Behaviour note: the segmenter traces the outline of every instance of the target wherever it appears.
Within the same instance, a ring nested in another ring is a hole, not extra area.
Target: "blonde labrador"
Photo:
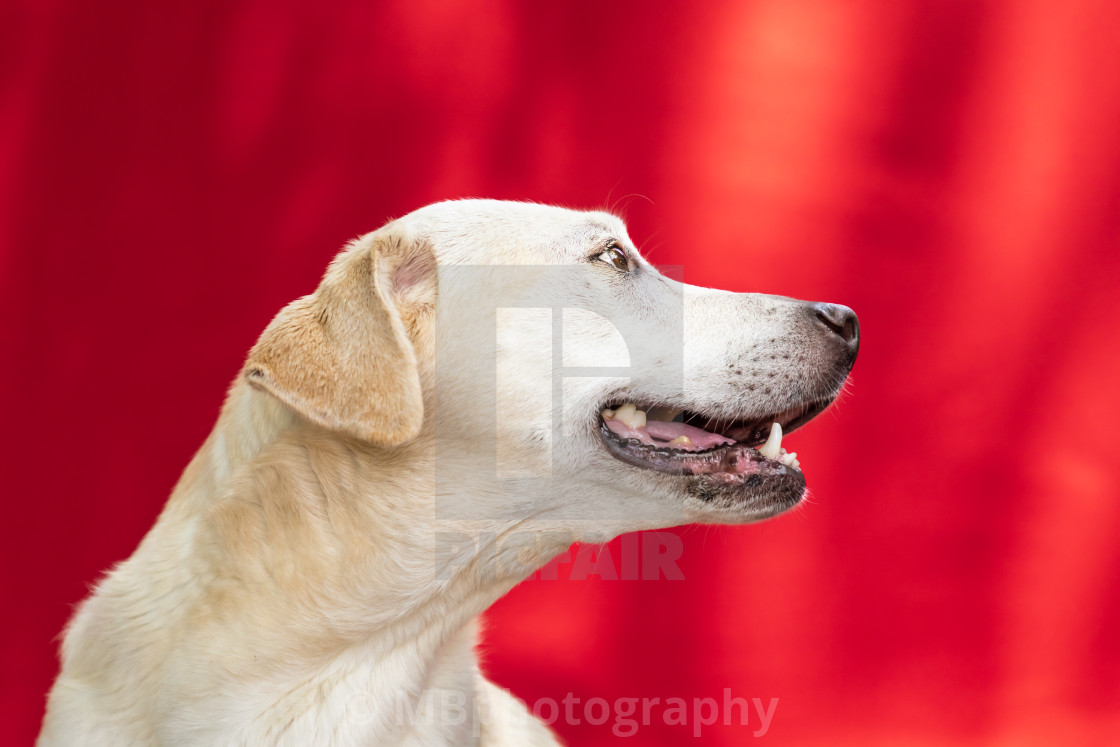
[[[469,200],[432,204],[355,241],[332,262],[316,292],[285,307],[264,331],[232,385],[218,422],[175,488],[161,516],[132,556],[109,573],[77,610],[64,637],[61,672],[50,694],[39,745],[547,745],[556,739],[520,702],[481,677],[473,652],[475,618],[500,596],[575,540],[603,540],[624,532],[697,522],[740,523],[765,519],[796,505],[806,490],[798,459],[780,447],[780,436],[818,414],[837,396],[855,359],[859,339],[856,318],[847,307],[686,286],[661,274],[638,253],[616,216],[532,204]]]

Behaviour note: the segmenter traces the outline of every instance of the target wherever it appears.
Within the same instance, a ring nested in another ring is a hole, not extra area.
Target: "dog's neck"
[[[220,657],[235,682],[250,683],[263,672],[285,672],[276,682],[313,681],[329,676],[377,682],[380,692],[391,683],[411,692],[473,669],[471,620],[537,567],[567,547],[560,539],[529,554],[509,552],[496,559],[492,541],[523,525],[513,517],[471,522],[439,522],[435,505],[434,439],[428,434],[391,451],[347,440],[301,421],[273,398],[240,382],[234,385],[215,429],[187,469],[159,521],[129,564],[170,564],[169,553],[191,566],[177,569],[178,602],[189,609],[183,632],[199,656]],[[227,650],[206,651],[207,641],[222,641]],[[168,536],[173,527],[191,536]]]

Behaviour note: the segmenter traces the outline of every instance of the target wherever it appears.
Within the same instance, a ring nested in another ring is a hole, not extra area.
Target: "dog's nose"
[[[818,321],[834,334],[841,338],[852,352],[858,350],[860,333],[858,318],[854,311],[846,306],[828,303],[813,303],[810,308]]]

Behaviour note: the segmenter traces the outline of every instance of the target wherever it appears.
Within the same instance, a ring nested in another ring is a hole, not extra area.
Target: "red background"
[[[344,240],[430,201],[464,195],[617,208],[654,262],[683,265],[687,282],[847,303],[860,313],[865,338],[851,397],[790,443],[801,453],[815,498],[805,510],[754,528],[684,529],[683,582],[528,582],[489,614],[486,669],[521,697],[720,697],[781,698],[766,740],[772,744],[1120,744],[1120,470],[1117,458],[1120,268],[1120,9],[1110,0],[648,2],[403,2],[300,5],[271,2],[6,2],[0,9],[0,298],[3,494],[0,732],[25,745],[36,731],[56,664],[54,638],[96,574],[131,553],[215,419],[225,389],[259,331],[284,303],[309,291]],[[574,745],[612,742],[610,723],[557,727]],[[690,738],[691,727],[649,726],[632,742],[670,746]],[[751,739],[744,730],[708,727],[704,743],[730,746]]]

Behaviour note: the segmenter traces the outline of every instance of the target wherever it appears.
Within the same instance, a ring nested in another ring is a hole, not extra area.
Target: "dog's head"
[[[770,517],[801,501],[807,486],[797,458],[781,449],[780,438],[823,411],[841,391],[858,351],[860,327],[848,308],[767,295],[733,293],[685,285],[659,272],[638,253],[619,218],[602,212],[579,212],[534,204],[465,200],[425,207],[356,241],[333,262],[317,292],[290,305],[273,321],[251,353],[244,372],[250,383],[278,398],[305,420],[376,449],[402,449],[422,440],[432,450],[437,495],[468,495],[474,507],[504,518],[550,516],[623,518],[635,529],[694,521],[741,522]]]

